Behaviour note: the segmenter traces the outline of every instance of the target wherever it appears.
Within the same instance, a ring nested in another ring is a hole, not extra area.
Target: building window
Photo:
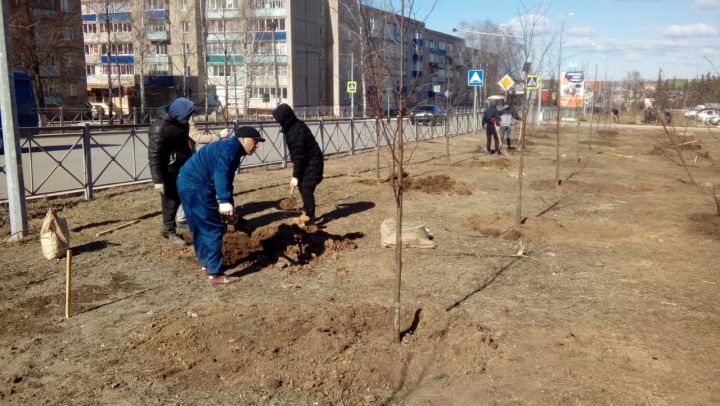
[[[69,11],[69,0],[60,0],[60,6],[61,12],[66,13],[70,12]]]
[[[189,25],[188,21],[182,21],[181,24],[181,30],[184,34],[185,33],[189,32]]]
[[[181,0],[180,5],[181,3],[180,7],[182,11],[187,11],[188,7],[188,3],[187,0]]]
[[[190,44],[185,43],[184,45],[183,43],[183,51],[185,55],[189,55],[191,52],[191,48]]]
[[[147,9],[151,10],[155,9],[162,10],[166,10],[168,5],[168,4],[167,0],[146,0]]]
[[[150,64],[149,69],[149,75],[156,76],[169,76],[170,72],[170,69],[169,64],[164,63],[161,63],[157,64]]]
[[[86,65],[86,75],[91,76],[96,74],[96,66],[94,65]]]
[[[65,67],[74,67],[75,65],[75,61],[73,57],[66,55],[64,57]]]
[[[156,44],[155,47],[155,54],[158,55],[166,55],[167,53],[167,44]]]
[[[325,37],[325,33],[324,26],[320,26],[320,37],[323,38]]]
[[[77,97],[78,95],[78,86],[75,84],[67,84],[66,87],[66,94],[70,97]]]
[[[72,41],[74,38],[74,33],[72,29],[73,28],[67,27],[63,30],[63,39],[66,41]]]
[[[186,77],[191,76],[191,70],[190,66],[185,66],[185,75]]]
[[[281,19],[252,19],[248,21],[248,31],[273,31],[273,26],[276,31],[284,31],[286,28],[285,23],[285,19],[283,18]]]
[[[83,32],[89,34],[98,32],[97,31],[97,24],[95,23],[84,23],[83,26]]]
[[[84,46],[85,50],[85,55],[97,55],[98,53],[98,48],[99,50],[98,44],[87,44]]]

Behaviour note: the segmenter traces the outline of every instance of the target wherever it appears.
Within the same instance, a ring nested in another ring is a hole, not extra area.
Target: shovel
[[[295,186],[290,183],[288,197],[279,201],[279,208],[286,211],[290,211],[297,210],[297,203],[293,196],[294,194]]]

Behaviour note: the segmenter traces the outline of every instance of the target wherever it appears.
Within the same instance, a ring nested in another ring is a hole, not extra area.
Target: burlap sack
[[[49,209],[43,222],[40,233],[40,239],[42,251],[45,258],[50,259],[61,258],[65,255],[66,251],[70,246],[70,236],[67,224],[65,219],[57,216],[53,209]]]

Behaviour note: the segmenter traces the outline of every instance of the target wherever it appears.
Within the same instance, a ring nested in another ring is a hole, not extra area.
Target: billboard
[[[584,77],[584,72],[580,71],[576,71],[572,72],[563,72],[561,77],[560,90],[561,93],[560,98],[560,106],[570,108],[582,108],[584,105],[585,82]]]

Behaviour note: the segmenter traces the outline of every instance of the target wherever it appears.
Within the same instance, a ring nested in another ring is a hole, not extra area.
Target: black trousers
[[[315,199],[314,194],[317,184],[301,184],[299,188],[300,194],[302,198],[304,207],[303,209],[306,215],[313,219],[315,218]]]
[[[494,139],[495,146],[495,150],[500,153],[500,147],[498,134],[495,125],[491,124],[486,124],[487,149],[488,153],[494,151],[491,148],[492,142],[490,142]]]
[[[176,184],[178,173],[174,172],[175,173],[166,173],[163,178],[164,192],[161,197],[162,209],[162,214],[163,224],[160,232],[165,236],[176,232],[176,215],[181,203]]]

